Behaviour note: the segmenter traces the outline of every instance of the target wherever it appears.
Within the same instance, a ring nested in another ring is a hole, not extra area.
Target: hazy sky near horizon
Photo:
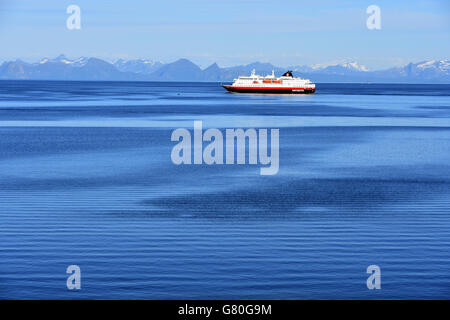
[[[355,60],[371,69],[378,69],[405,64],[412,61],[450,58],[450,0],[387,0],[355,1],[247,0],[170,0],[162,1],[52,0],[0,0],[0,61],[20,58],[27,61],[35,61],[43,57],[54,57],[62,53],[71,58],[82,56],[94,56],[111,61],[117,58],[145,58],[168,62],[181,58],[187,58],[203,67],[215,62],[222,66],[244,64],[256,61],[269,62],[281,66],[338,62],[344,60]],[[67,15],[66,10],[71,3],[81,7],[81,30],[68,30],[66,26]],[[367,30],[366,21],[369,16],[366,12],[367,7],[373,4],[381,8],[381,30]]]

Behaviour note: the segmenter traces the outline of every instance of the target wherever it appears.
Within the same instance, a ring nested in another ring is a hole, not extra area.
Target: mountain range
[[[276,75],[280,75],[287,70],[293,70],[295,75],[310,79],[316,82],[370,82],[405,83],[450,83],[450,60],[432,60],[415,63],[410,63],[404,66],[375,71],[371,71],[354,61],[332,64],[321,64],[309,66],[301,65],[284,68],[278,67],[268,63],[255,62],[250,64],[230,67],[220,67],[215,63],[204,69],[186,59],[180,59],[171,63],[164,63],[146,59],[130,60],[119,59],[112,63],[96,58],[81,57],[76,59],[68,59],[64,54],[52,59],[45,58],[35,63],[29,63],[19,60],[4,62],[0,67],[0,79],[45,80],[132,81],[197,81],[228,82],[241,75],[248,75],[254,68],[258,74],[264,75],[269,74],[274,70]]]

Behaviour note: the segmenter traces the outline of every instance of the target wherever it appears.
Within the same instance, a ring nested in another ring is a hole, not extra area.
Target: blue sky
[[[43,57],[53,57],[63,53],[70,58],[81,56],[93,56],[110,60],[117,58],[146,58],[170,62],[182,57],[187,58],[204,67],[214,62],[222,66],[250,63],[255,61],[270,62],[280,66],[338,62],[349,59],[355,60],[373,69],[402,65],[412,61],[450,58],[450,1],[416,0],[329,1],[273,0],[166,0],[162,1],[146,0],[109,1],[103,0],[39,0],[0,0],[0,61],[20,58],[31,62]],[[73,3],[81,8],[81,30],[67,30],[66,25],[66,8]],[[367,30],[366,25],[367,17],[366,8],[373,3],[381,8],[381,30]]]

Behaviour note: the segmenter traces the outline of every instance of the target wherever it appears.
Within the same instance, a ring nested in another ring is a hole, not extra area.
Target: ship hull
[[[285,87],[287,88],[279,87],[240,87],[229,85],[222,85],[227,91],[234,93],[251,93],[274,94],[310,94],[315,92],[315,88],[291,88]]]

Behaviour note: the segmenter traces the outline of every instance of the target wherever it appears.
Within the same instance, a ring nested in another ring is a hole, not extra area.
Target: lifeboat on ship
[[[282,94],[305,94],[314,93],[316,89],[315,84],[308,79],[304,79],[299,77],[294,77],[291,71],[287,71],[280,77],[276,77],[273,70],[271,75],[264,76],[256,75],[256,71],[254,69],[250,76],[240,76],[236,79],[234,79],[233,85],[222,85],[227,91],[234,93],[259,93]]]

